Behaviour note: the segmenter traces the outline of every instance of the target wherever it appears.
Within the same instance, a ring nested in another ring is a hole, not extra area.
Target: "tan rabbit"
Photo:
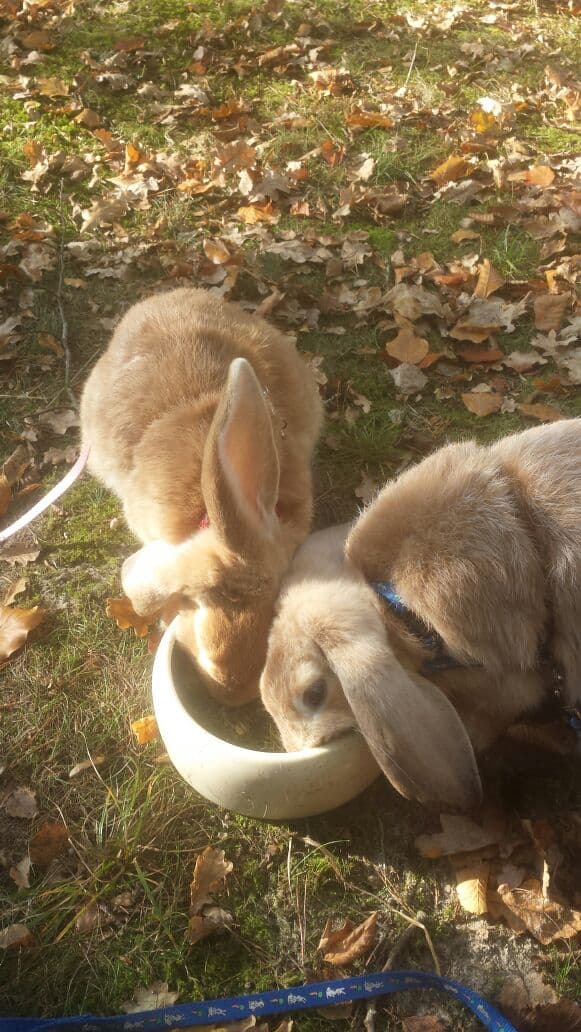
[[[129,526],[145,545],[123,564],[123,586],[135,609],[146,616],[181,611],[179,639],[195,656],[214,696],[237,705],[256,694],[279,581],[295,550],[309,531],[312,508],[311,457],[321,423],[321,404],[313,377],[292,343],[264,321],[201,290],[181,289],[148,298],[132,307],[119,324],[108,347],[86,381],[81,404],[82,443],[90,446],[89,469],[121,498]]]
[[[275,720],[287,751],[316,745],[358,725],[386,776],[403,795],[442,806],[468,808],[479,801],[481,788],[474,752],[484,749],[523,714],[541,707],[558,685],[564,708],[577,705],[581,683],[581,418],[518,433],[486,448],[470,443],[446,446],[387,485],[350,528],[336,528],[313,535],[299,550],[283,583],[261,683],[262,701]]]

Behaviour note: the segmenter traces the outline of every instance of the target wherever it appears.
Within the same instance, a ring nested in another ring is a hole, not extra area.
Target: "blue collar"
[[[431,654],[422,662],[421,674],[427,676],[448,670],[461,668],[466,665],[455,658],[448,652],[441,636],[412,611],[398,594],[392,582],[371,582],[371,586],[376,593],[387,605],[390,611],[402,622],[406,630]],[[569,727],[581,735],[581,707],[573,708],[564,708],[561,703],[560,712]],[[551,677],[555,680],[558,676],[555,672],[557,668],[553,664]],[[476,668],[482,664],[467,664]],[[545,664],[551,661],[545,657]],[[561,683],[563,674],[559,676]]]
[[[390,610],[404,625],[407,631],[431,654],[422,664],[421,673],[427,675],[451,669],[457,669],[464,665],[452,656],[447,650],[443,640],[437,632],[429,628],[427,624],[410,609],[398,594],[392,582],[372,582],[371,586],[379,597],[385,602]]]

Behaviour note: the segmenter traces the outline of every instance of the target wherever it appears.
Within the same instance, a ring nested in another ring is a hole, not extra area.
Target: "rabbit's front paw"
[[[160,611],[171,592],[170,571],[175,548],[163,541],[156,541],[148,544],[126,559],[122,568],[122,582],[123,590],[137,613],[144,616],[156,615]]]

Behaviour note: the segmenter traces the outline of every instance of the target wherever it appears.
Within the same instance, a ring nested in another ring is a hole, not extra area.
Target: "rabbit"
[[[239,705],[256,696],[280,579],[298,545],[309,534],[312,512],[311,459],[322,421],[322,406],[313,376],[291,341],[261,319],[202,290],[185,288],[143,299],[126,312],[84,386],[80,411],[83,446],[89,446],[89,470],[121,498],[127,523],[144,546],[123,563],[122,587],[138,613],[154,619],[162,610],[166,621],[178,611],[178,640],[194,657],[211,694],[226,704]]]
[[[542,708],[555,683],[548,667],[554,666],[564,708],[576,706],[581,682],[581,419],[568,419],[519,433],[484,448],[472,442],[446,445],[389,483],[352,524],[315,533],[301,546],[283,581],[260,687],[263,703],[275,722],[287,752],[317,745],[358,726],[386,777],[403,796],[443,808],[467,810],[478,804],[482,791],[476,756],[522,716]],[[438,643],[446,662],[438,663],[433,644]],[[550,650],[551,663],[543,662],[543,649]]]

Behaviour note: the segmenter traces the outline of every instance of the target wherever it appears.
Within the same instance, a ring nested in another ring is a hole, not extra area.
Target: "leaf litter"
[[[368,86],[326,53],[329,25],[310,11],[308,31],[293,33],[292,42],[274,46],[270,29],[287,23],[275,4],[230,20],[222,34],[207,27],[192,41],[186,70],[178,85],[163,74],[149,81],[150,41],[133,34],[118,40],[109,52],[82,56],[83,93],[99,111],[88,108],[71,73],[38,70],[38,62],[59,48],[59,16],[49,4],[19,10],[15,3],[16,18],[7,31],[9,70],[4,85],[17,103],[68,119],[79,129],[64,151],[35,140],[35,120],[28,121],[23,190],[50,200],[60,182],[78,232],[65,249],[74,273],[64,284],[129,278],[150,271],[161,288],[199,281],[226,297],[237,297],[295,335],[337,327],[348,335],[364,323],[371,331],[392,320],[380,361],[386,363],[385,389],[421,411],[426,400],[439,396],[444,421],[452,405],[466,405],[532,420],[560,418],[581,375],[575,295],[579,266],[572,246],[579,222],[572,158],[546,155],[518,133],[536,110],[549,126],[573,125],[578,115],[578,91],[551,57],[542,82],[518,95],[480,97],[459,116],[453,92],[479,61],[510,80],[510,62],[520,62],[531,44],[509,25],[521,15],[498,4],[475,14],[464,9],[407,11],[365,30],[405,47],[412,32],[416,41],[430,40],[460,24],[473,30],[440,78],[445,89],[426,106],[409,85],[397,90],[384,74],[373,80],[372,103]],[[30,298],[49,284],[58,260],[55,229],[30,216],[12,227],[2,255],[10,305],[0,316],[0,359],[8,368],[32,322]],[[261,123],[256,103],[245,98],[242,86],[227,101],[212,94],[212,76],[235,73],[240,84],[256,66],[274,77],[290,76],[308,96],[343,102],[341,134],[317,128],[312,115],[287,109],[269,123]],[[380,133],[385,154],[397,154],[396,128],[441,136],[445,157],[429,162],[425,176],[383,184],[366,133]],[[457,206],[456,258],[442,261],[420,255],[401,215],[410,211],[422,217],[441,202]],[[349,391],[337,384],[334,361],[318,356],[317,377],[340,442],[354,420],[375,417],[372,392],[354,382]],[[97,98],[138,96],[151,125],[163,126],[168,149],[157,150],[120,134]],[[155,211],[160,197],[185,199],[197,208],[173,241],[163,229],[156,240],[136,240],[128,228],[135,213]],[[510,230],[537,240],[541,258],[534,273],[521,280],[500,266],[488,242],[488,230]],[[498,858],[470,858],[460,869],[465,902],[480,911],[487,867],[486,897],[507,883],[512,894],[523,888],[516,875],[499,882]],[[386,259],[365,229],[362,241],[348,239],[350,217],[363,226],[386,228],[397,236],[401,262]],[[74,408],[36,416],[34,429],[72,439],[78,425]],[[272,142],[280,131],[317,133],[309,145],[278,165]],[[207,132],[203,156],[185,155],[172,139],[173,131],[192,125]],[[40,551],[29,538],[0,550],[0,558],[11,565],[35,561]],[[262,272],[254,254],[271,254],[286,270],[277,286]],[[52,447],[42,451],[45,467],[74,461],[72,449]],[[41,361],[60,360],[58,335],[38,340]],[[377,490],[373,469],[362,477],[356,497],[367,502]],[[505,30],[507,44],[493,44],[479,35],[486,24]],[[531,328],[525,351],[517,351],[504,337]],[[0,511],[12,501],[12,488],[0,479]],[[309,290],[309,272],[323,275],[321,294]],[[543,380],[523,379],[540,373],[531,348],[545,361]],[[248,275],[257,287],[250,300],[241,287]],[[314,168],[331,177],[324,189],[317,185]],[[301,220],[290,236],[286,216]],[[320,222],[333,223],[333,233],[321,233]],[[513,869],[539,873],[515,862]]]

